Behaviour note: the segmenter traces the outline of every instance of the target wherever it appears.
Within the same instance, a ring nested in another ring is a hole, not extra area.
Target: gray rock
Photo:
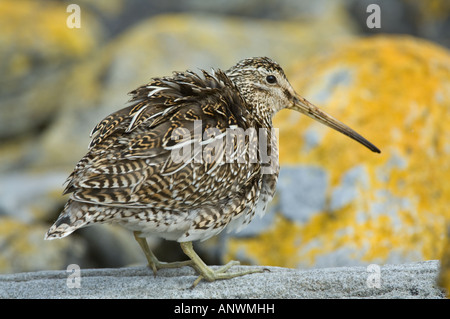
[[[358,191],[361,186],[364,190],[369,188],[370,179],[368,175],[367,170],[363,165],[359,165],[352,168],[346,172],[343,176],[339,185],[335,187],[331,195],[330,204],[330,209],[333,211],[343,208],[346,205],[352,202],[358,195]]]
[[[438,1],[432,5],[430,1],[413,1],[391,0],[345,0],[346,12],[352,17],[352,21],[357,25],[362,33],[369,34],[408,34],[427,39],[448,47],[450,46],[449,38],[443,35],[448,33],[450,22],[450,18],[447,1]],[[366,22],[369,16],[373,11],[367,12],[367,7],[371,4],[379,5],[380,10],[381,24],[381,28],[369,28]]]
[[[10,216],[22,221],[29,222],[35,221],[47,216],[47,212],[51,212],[63,205],[64,201],[62,194],[64,188],[63,184],[67,177],[68,173],[56,171],[42,173],[22,172],[10,172],[0,173],[0,215]]]
[[[283,166],[280,171],[278,187],[280,202],[280,210],[284,216],[294,221],[303,223],[308,221],[310,217],[324,210],[326,199],[326,192],[328,184],[328,178],[327,174],[321,167],[307,166],[293,167],[287,166]]]
[[[416,263],[380,266],[380,288],[372,285],[377,282],[371,279],[376,273],[365,267],[347,267],[298,270],[274,267],[264,267],[270,270],[263,273],[244,276],[229,280],[211,282],[202,282],[194,289],[189,288],[197,276],[191,268],[171,269],[160,270],[155,278],[147,267],[133,267],[114,269],[80,269],[80,288],[68,288],[68,276],[72,273],[64,271],[46,271],[5,275],[0,275],[0,298],[445,298],[445,293],[435,283],[439,268],[439,261],[426,261]],[[233,270],[247,268],[247,266],[233,267]],[[69,283],[75,282],[69,279]]]

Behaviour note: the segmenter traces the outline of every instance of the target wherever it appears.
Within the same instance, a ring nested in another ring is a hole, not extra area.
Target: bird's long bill
[[[294,104],[288,108],[298,111],[317,121],[342,133],[357,141],[372,151],[377,153],[381,153],[379,149],[363,137],[352,129],[336,119],[322,111],[317,107],[305,99],[298,95],[294,99]]]

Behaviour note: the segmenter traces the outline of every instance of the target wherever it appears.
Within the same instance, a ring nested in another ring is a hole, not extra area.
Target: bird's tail
[[[89,224],[91,220],[89,217],[90,214],[88,205],[69,199],[59,217],[46,233],[44,239],[46,240],[50,240],[63,238],[69,235],[76,230]]]

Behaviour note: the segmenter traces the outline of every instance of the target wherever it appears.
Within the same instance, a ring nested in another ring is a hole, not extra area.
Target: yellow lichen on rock
[[[76,61],[80,61],[98,48],[103,39],[102,28],[89,11],[82,9],[80,13],[81,28],[70,28],[67,23],[73,12],[67,12],[67,4],[54,1],[36,1],[22,0],[20,1],[0,1],[0,138],[5,141],[19,138],[27,135],[31,137],[35,136],[35,132],[48,124],[62,106],[61,101],[65,89],[64,84],[68,78],[67,69],[73,65]],[[1,159],[0,164],[6,163]],[[5,153],[1,148],[0,153]]]
[[[299,93],[360,133],[382,150],[380,155],[371,153],[350,139],[293,112],[283,111],[275,118],[274,126],[280,128],[280,162],[285,165],[315,165],[326,171],[329,180],[325,208],[303,223],[279,219],[272,229],[252,239],[231,239],[228,257],[233,257],[238,246],[245,249],[258,263],[264,261],[271,265],[291,266],[290,261],[283,265],[277,251],[266,250],[261,254],[255,249],[260,245],[270,247],[267,243],[267,234],[271,234],[271,240],[294,248],[293,261],[300,260],[297,266],[313,266],[325,258],[329,258],[327,265],[332,265],[337,251],[344,255],[347,263],[396,262],[438,259],[442,253],[445,222],[450,220],[448,201],[450,197],[450,126],[450,55],[448,51],[429,42],[409,37],[380,36],[362,39],[345,44],[326,55],[299,64],[287,71],[291,82]],[[357,195],[339,205],[339,188],[344,187],[346,173],[360,167],[360,179],[353,190]],[[281,243],[285,233],[295,233],[291,240]]]
[[[8,1],[0,2],[0,18],[1,38],[3,43],[16,46],[15,50],[19,52],[25,52],[32,47],[42,54],[51,56],[56,59],[71,56],[82,56],[96,46],[94,34],[99,31],[99,25],[97,25],[88,12],[82,12],[82,27],[78,29],[72,29],[66,26],[67,19],[71,13],[66,11],[67,4],[65,5],[50,1],[43,2],[39,1]],[[22,55],[20,59],[24,59]]]

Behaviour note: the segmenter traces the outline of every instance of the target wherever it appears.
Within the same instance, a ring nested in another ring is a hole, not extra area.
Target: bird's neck
[[[267,128],[272,128],[272,118],[275,114],[268,101],[262,94],[255,94],[254,89],[248,86],[241,85],[237,87],[239,92],[242,98],[245,102],[246,106],[252,117],[256,123],[260,123],[259,127],[260,126]]]
[[[257,99],[259,98],[253,98],[249,101],[247,101],[245,97],[244,97],[252,114],[257,121],[257,122],[261,123],[262,126],[266,128],[272,128],[272,119],[275,114],[275,112],[273,112],[273,109],[268,102],[268,100],[263,98]]]

